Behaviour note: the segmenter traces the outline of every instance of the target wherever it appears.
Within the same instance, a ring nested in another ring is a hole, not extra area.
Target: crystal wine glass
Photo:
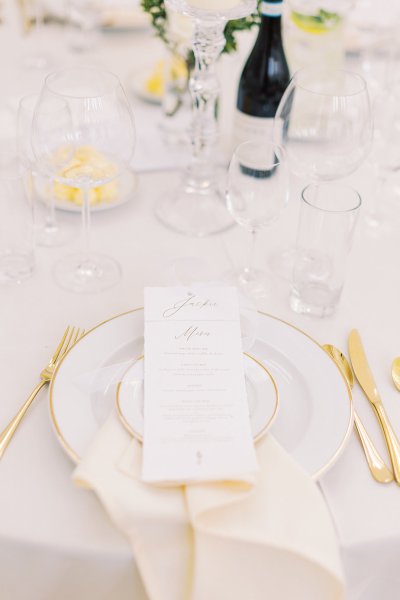
[[[33,123],[32,142],[39,172],[52,179],[59,184],[79,188],[82,198],[82,216],[83,248],[81,253],[65,257],[58,262],[55,269],[56,280],[64,288],[78,292],[96,292],[114,285],[120,279],[120,268],[114,259],[91,251],[89,242],[90,226],[90,191],[117,179],[132,159],[135,139],[134,121],[130,105],[118,78],[112,73],[92,68],[69,68],[50,74],[46,79],[35,112]]]
[[[35,219],[35,242],[39,245],[49,247],[60,246],[70,240],[73,235],[73,229],[64,223],[60,224],[56,216],[54,195],[51,190],[51,186],[39,185],[42,193],[37,192],[39,196],[47,195],[44,203],[45,212],[42,223],[37,222],[37,216]],[[20,100],[17,117],[17,140],[19,155],[25,166],[31,172],[32,180],[32,188],[38,188],[34,184],[34,182],[38,183],[40,178],[36,171],[35,158],[32,147],[31,139],[32,125],[34,113],[39,97],[36,93],[24,97]],[[35,211],[35,215],[39,212],[36,206]],[[47,193],[47,187],[49,187],[49,193]]]
[[[270,142],[249,141],[241,144],[236,148],[229,166],[227,198],[228,210],[236,222],[247,229],[252,235],[251,248],[246,266],[238,273],[234,274],[235,283],[248,295],[257,298],[261,298],[269,295],[269,288],[266,274],[257,270],[254,266],[256,234],[260,229],[270,226],[279,216],[287,201],[288,195],[288,176],[284,150],[279,146]]]
[[[285,150],[290,171],[310,183],[318,183],[340,179],[353,173],[364,161],[370,150],[373,128],[371,106],[366,83],[360,75],[341,69],[325,69],[318,67],[307,67],[295,73],[279,104],[275,117],[274,138]],[[281,254],[273,256],[271,261],[274,271],[286,278],[290,279],[294,255],[293,248]]]
[[[364,213],[366,223],[374,235],[383,232],[392,224],[397,211],[400,192],[400,82],[396,81],[376,95],[373,102],[374,132],[372,148],[367,160],[368,171],[372,176],[370,188],[370,202]]]

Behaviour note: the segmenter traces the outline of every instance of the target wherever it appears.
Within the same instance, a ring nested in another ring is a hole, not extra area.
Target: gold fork
[[[84,334],[85,330],[78,328],[68,326],[63,335],[61,340],[49,362],[40,374],[41,380],[21,407],[17,413],[0,435],[0,458],[1,458],[11,439],[19,424],[36,396],[43,386],[50,382],[57,366],[61,359],[65,354]]]

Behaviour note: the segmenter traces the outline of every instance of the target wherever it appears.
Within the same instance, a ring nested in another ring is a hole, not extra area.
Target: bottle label
[[[241,143],[252,140],[259,141],[274,142],[279,144],[281,141],[281,134],[279,124],[275,122],[274,118],[267,118],[254,116],[246,114],[236,109],[234,119],[233,139],[234,143],[234,147],[236,147]]]
[[[282,14],[282,1],[274,2],[262,1],[260,7],[260,12],[262,16],[275,17],[280,17]]]

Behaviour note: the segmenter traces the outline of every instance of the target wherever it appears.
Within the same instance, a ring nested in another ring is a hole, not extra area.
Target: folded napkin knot
[[[75,482],[91,487],[96,493],[115,524],[128,538],[150,600],[265,600],[266,596],[278,600],[338,600],[343,597],[343,576],[337,540],[328,510],[317,486],[269,434],[257,443],[257,457],[260,468],[254,481],[206,483],[163,487],[143,483],[140,478],[142,449],[139,441],[131,439],[113,413],[98,433],[87,455],[74,473]]]

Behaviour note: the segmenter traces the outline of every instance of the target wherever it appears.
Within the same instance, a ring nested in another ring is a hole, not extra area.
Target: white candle
[[[193,32],[194,28],[193,19],[180,13],[171,10],[166,7],[167,18],[168,24],[168,30],[171,37],[176,41],[183,41],[191,40],[193,36]]]

